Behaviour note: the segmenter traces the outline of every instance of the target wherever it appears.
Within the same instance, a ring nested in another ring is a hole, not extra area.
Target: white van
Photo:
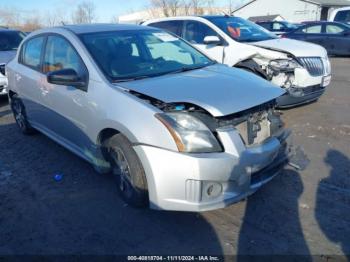
[[[330,21],[341,22],[350,24],[350,7],[343,7],[345,8],[340,8],[333,11],[330,16]]]
[[[326,87],[330,84],[331,76],[331,67],[326,50],[321,46],[300,41],[280,38],[261,27],[251,22],[238,17],[226,16],[189,16],[157,19],[148,21],[142,24],[149,26],[161,28],[173,33],[183,38],[213,59],[230,67],[234,66],[254,73],[285,89],[287,94],[277,99],[279,107],[289,107],[310,102],[318,99],[324,92]]]

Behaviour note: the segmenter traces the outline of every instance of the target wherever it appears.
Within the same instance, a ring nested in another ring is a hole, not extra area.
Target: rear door
[[[329,54],[338,55],[346,55],[350,54],[350,29],[347,28],[340,25],[334,24],[327,24],[325,27],[325,32],[327,35],[326,48],[329,53]]]
[[[207,25],[201,22],[192,20],[186,20],[184,26],[183,34],[183,38],[189,42],[200,50],[207,55],[220,63],[224,63],[224,41],[220,35]],[[205,44],[204,39],[208,36],[215,36],[222,40],[222,44],[216,45],[218,44]]]
[[[325,34],[323,32],[323,25],[321,24],[312,24],[303,27],[296,31],[298,32],[295,34],[299,37],[295,39],[307,41],[308,42],[310,42],[321,45],[321,46],[325,46],[325,42],[326,38]]]

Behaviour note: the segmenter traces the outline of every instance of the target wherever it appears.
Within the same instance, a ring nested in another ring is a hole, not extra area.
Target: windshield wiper
[[[216,64],[218,63],[214,61],[211,63],[198,66],[190,67],[183,67],[177,70],[169,72],[168,74],[174,74],[184,72],[196,70],[204,68],[212,65]]]
[[[139,80],[151,77],[152,76],[144,75],[143,76],[139,76],[127,78],[115,79],[114,78],[113,83],[126,82],[132,81]]]

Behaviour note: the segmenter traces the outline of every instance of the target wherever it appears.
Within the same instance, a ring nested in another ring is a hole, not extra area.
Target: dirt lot
[[[210,254],[214,255],[245,254],[263,254],[338,255],[347,254],[350,259],[350,59],[333,59],[334,78],[332,85],[324,96],[316,103],[284,112],[284,117],[289,127],[293,129],[295,144],[302,146],[311,162],[306,170],[300,173],[288,168],[284,173],[247,200],[225,209],[201,214],[144,210],[137,210],[125,205],[119,198],[111,176],[98,175],[89,164],[80,159],[42,135],[24,136],[19,133],[5,99],[0,101],[0,254],[141,254]],[[63,180],[57,183],[52,177],[58,173],[64,174]]]

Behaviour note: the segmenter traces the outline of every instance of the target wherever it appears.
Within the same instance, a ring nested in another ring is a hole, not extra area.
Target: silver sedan
[[[192,211],[203,211],[225,207],[242,199],[253,193],[279,173],[288,161],[286,140],[289,135],[274,108],[276,99],[284,93],[282,89],[250,73],[215,63],[202,53],[179,38],[161,30],[146,27],[126,25],[78,25],[44,29],[30,34],[23,42],[15,59],[8,64],[9,98],[16,122],[23,133],[30,134],[37,130],[46,135],[92,164],[100,172],[111,172],[115,175],[117,186],[122,198],[133,206],[149,206],[154,209]]]

